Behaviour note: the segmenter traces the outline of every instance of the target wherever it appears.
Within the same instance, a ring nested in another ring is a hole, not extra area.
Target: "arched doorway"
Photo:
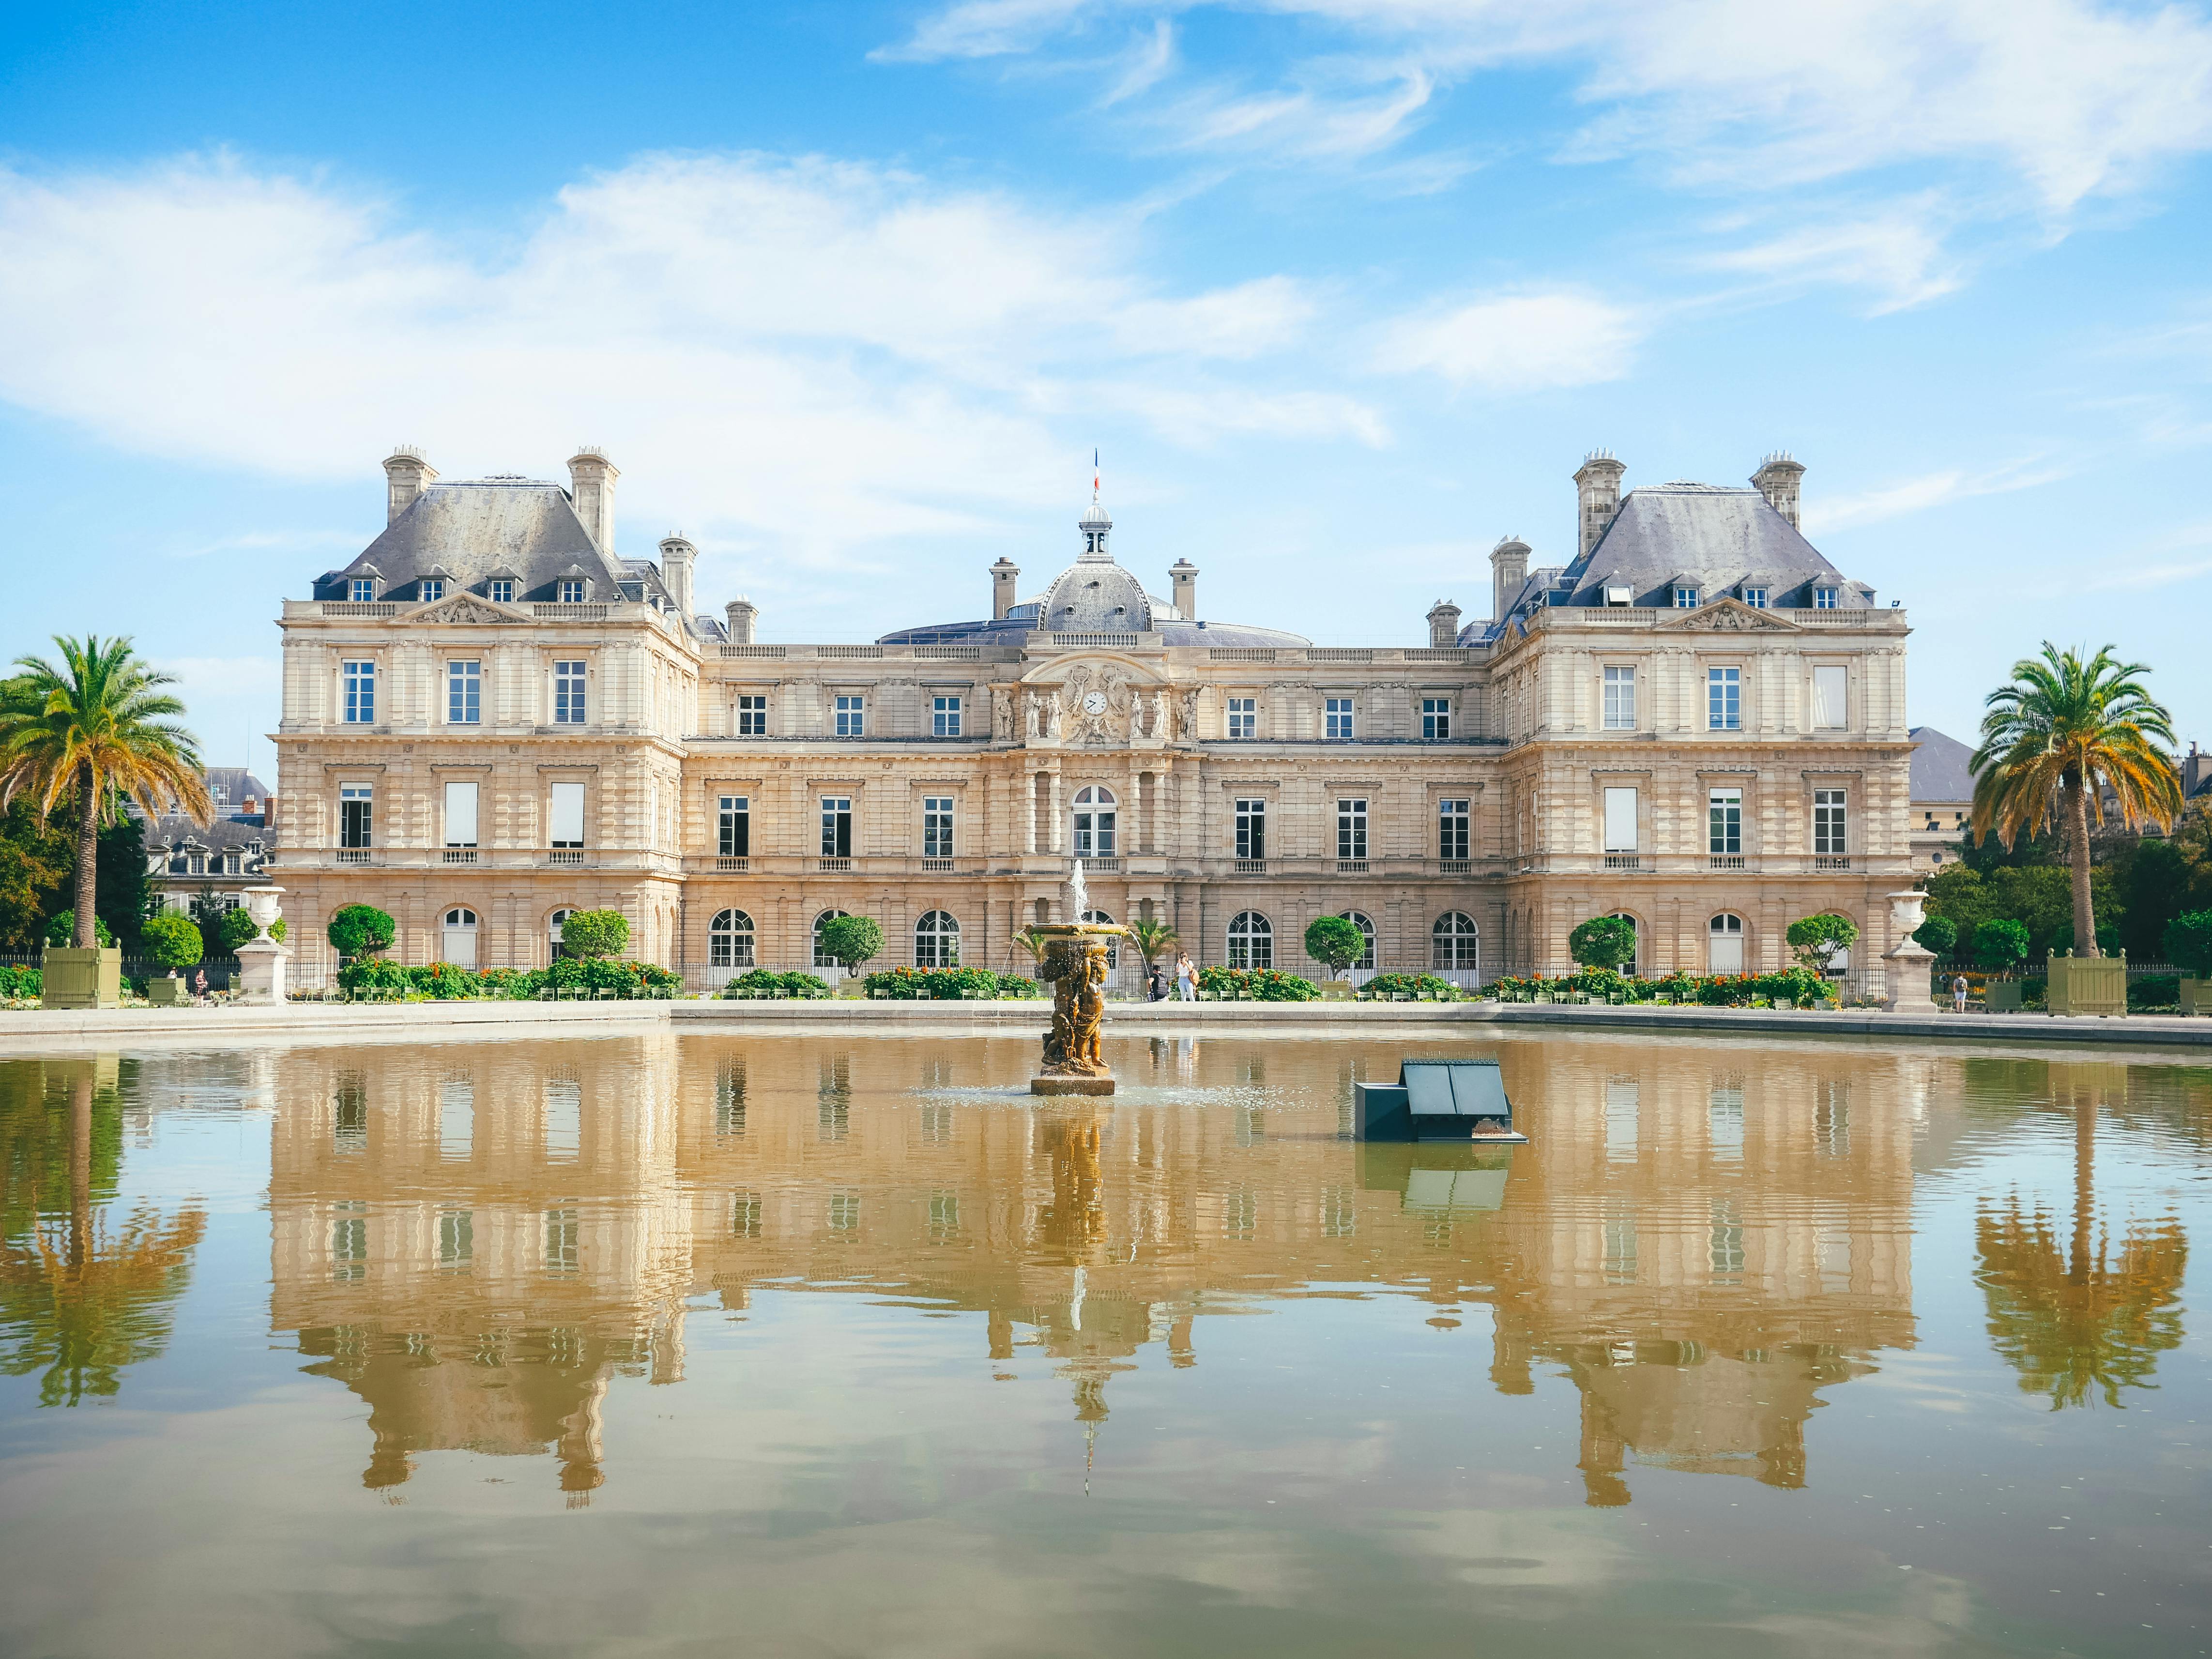
[[[811,963],[815,969],[836,969],[840,965],[825,954],[823,938],[823,930],[827,923],[847,914],[841,909],[832,908],[823,911],[815,918],[812,925]]]
[[[957,967],[959,961],[959,923],[951,914],[938,908],[925,914],[915,925],[914,939],[914,964],[920,969],[940,969]]]
[[[1713,915],[1709,925],[1708,972],[1715,975],[1741,973],[1744,966],[1744,925],[1741,918],[1735,914],[1723,912]]]
[[[1472,917],[1455,909],[1438,916],[1431,929],[1431,971],[1454,976],[1462,982],[1480,981],[1480,929]]]
[[[709,966],[717,969],[749,969],[756,965],[756,933],[752,918],[741,909],[726,909],[714,915],[710,925],[709,945]]]
[[[1625,976],[1636,977],[1639,975],[1642,942],[1640,927],[1635,917],[1625,912],[1617,911],[1611,914],[1611,918],[1626,922],[1635,933],[1635,943],[1630,957],[1620,967],[1620,970]]]
[[[473,910],[464,907],[454,907],[445,913],[441,933],[441,960],[456,966],[474,969],[477,961],[478,917]]]
[[[1258,911],[1240,911],[1231,921],[1227,936],[1227,965],[1234,969],[1269,969],[1273,967],[1272,923]]]

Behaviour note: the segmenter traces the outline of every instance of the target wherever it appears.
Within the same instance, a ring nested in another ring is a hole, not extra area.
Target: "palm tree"
[[[1159,919],[1139,919],[1127,925],[1127,932],[1133,945],[1149,968],[1164,953],[1175,948],[1179,943],[1179,935],[1175,928]]]
[[[1034,963],[1041,964],[1048,942],[1045,935],[1034,927],[1026,927],[1011,935],[1012,943],[1027,954]]]
[[[2109,790],[2124,827],[2148,823],[2168,830],[2183,805],[2179,775],[2168,750],[2175,741],[2167,712],[2149,697],[2140,679],[2147,666],[2116,662],[2109,645],[2088,660],[2045,642],[2040,658],[2016,661],[2010,683],[1989,694],[1978,748],[1970,762],[1976,776],[1972,829],[1977,842],[1993,833],[2008,850],[2020,833],[2035,834],[2062,820],[2070,847],[2075,938],[2081,955],[2098,956],[2091,903],[2090,822],[2105,820],[2102,793]]]
[[[151,817],[175,801],[203,824],[212,812],[194,737],[170,718],[184,714],[183,702],[159,688],[175,683],[137,658],[127,639],[88,635],[80,641],[57,635],[63,668],[31,655],[17,659],[18,676],[0,687],[0,807],[23,792],[34,796],[42,817],[73,790],[78,811],[73,945],[81,949],[94,946],[97,833],[103,821],[113,822],[129,796]]]

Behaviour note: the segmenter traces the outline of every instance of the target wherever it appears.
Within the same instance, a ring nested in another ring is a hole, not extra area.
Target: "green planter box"
[[[148,981],[148,1000],[153,1006],[179,1006],[189,1001],[189,982],[180,977],[160,976]]]
[[[1984,1008],[1990,1012],[2016,1012],[2021,1011],[2023,986],[2020,981],[1991,981],[1987,983],[1984,996]]]
[[[121,986],[119,947],[74,948],[48,946],[42,957],[43,989],[40,1006],[48,1009],[82,1009],[119,1006]]]
[[[2183,978],[2179,981],[2179,1008],[2183,1013],[2191,1015],[2212,1014],[2212,982],[2193,978]]]
[[[1331,980],[1319,982],[1320,1000],[1352,1000],[1354,988],[1349,981]]]
[[[2108,957],[2081,957],[2054,956],[2048,958],[2047,1007],[2053,1015],[2124,1017],[2127,1014],[2127,980],[2125,956]]]

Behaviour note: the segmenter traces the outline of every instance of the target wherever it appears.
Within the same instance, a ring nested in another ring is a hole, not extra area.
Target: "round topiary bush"
[[[389,948],[396,937],[396,923],[389,915],[373,906],[357,903],[343,906],[332,914],[325,930],[330,943],[342,957],[373,957]]]
[[[872,918],[844,915],[824,922],[821,935],[823,953],[849,970],[876,957],[883,948],[882,927]]]
[[[1635,926],[1626,918],[1608,915],[1592,918],[1577,926],[1570,934],[1569,952],[1574,961],[1587,968],[1617,970],[1635,958],[1637,945]]]
[[[1343,916],[1325,915],[1316,918],[1306,928],[1304,942],[1309,956],[1338,975],[1358,963],[1365,955],[1367,941],[1356,925]]]
[[[142,924],[140,937],[144,952],[161,966],[173,971],[194,965],[202,960],[204,946],[200,929],[183,913],[165,909]]]
[[[227,955],[235,954],[240,946],[258,936],[259,930],[247,910],[241,907],[222,911],[213,922],[211,936],[206,928],[202,931],[212,952]]]
[[[46,925],[46,943],[51,946],[64,948],[71,946],[75,924],[74,909],[66,909],[52,917]],[[101,948],[112,946],[115,941],[105,920],[94,915],[95,944]]]
[[[562,941],[564,949],[574,956],[589,960],[618,956],[629,943],[630,930],[629,921],[620,912],[610,909],[574,910],[562,921]]]

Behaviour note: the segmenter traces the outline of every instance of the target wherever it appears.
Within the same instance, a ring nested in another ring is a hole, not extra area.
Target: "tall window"
[[[372,844],[373,813],[373,793],[371,785],[342,785],[340,794],[339,847],[346,848],[368,848]]]
[[[1368,801],[1364,799],[1340,799],[1337,803],[1338,859],[1364,860],[1368,856]]]
[[[445,583],[440,579],[423,579],[419,585],[419,597],[422,603],[429,603],[441,599],[444,597]]]
[[[1360,933],[1364,946],[1361,958],[1351,965],[1354,970],[1372,970],[1376,967],[1376,929],[1371,919],[1364,914],[1353,909],[1342,913],[1342,918],[1351,922]]]
[[[921,918],[915,929],[915,965],[920,968],[951,968],[959,965],[959,925],[954,916],[942,910],[932,910]]]
[[[959,738],[962,734],[962,713],[961,698],[957,696],[937,696],[933,698],[933,736],[939,738]]]
[[[1330,697],[1325,699],[1325,738],[1331,739],[1350,739],[1354,736],[1353,723],[1353,699],[1347,697]]]
[[[1237,969],[1268,969],[1273,967],[1272,925],[1266,917],[1255,910],[1238,913],[1231,921],[1227,937],[1227,966]]]
[[[743,857],[750,854],[750,797],[740,795],[721,795],[719,799],[718,824],[718,852],[723,857]]]
[[[375,665],[373,660],[349,660],[343,663],[343,720],[348,723],[373,723],[375,718]]]
[[[815,918],[812,927],[811,963],[813,967],[819,969],[838,965],[826,953],[823,940],[823,931],[828,922],[848,914],[839,909],[832,908],[821,913]]]
[[[1638,790],[1633,787],[1607,787],[1603,792],[1604,853],[1610,854],[1636,854],[1639,849]]]
[[[1698,602],[1698,589],[1693,586],[1677,586],[1673,589],[1674,607],[1686,609],[1695,608]]]
[[[1470,801],[1467,799],[1444,799],[1438,801],[1438,858],[1449,860],[1467,860],[1470,856]]]
[[[1241,859],[1258,860],[1266,857],[1266,802],[1264,799],[1239,799],[1234,802],[1235,826],[1235,857]]]
[[[954,798],[947,796],[931,796],[923,798],[923,857],[950,860],[954,856]]]
[[[580,604],[585,601],[586,583],[582,580],[562,580],[556,585],[556,602],[566,604]]]
[[[1432,968],[1449,970],[1479,970],[1480,932],[1473,918],[1462,912],[1450,911],[1438,917],[1431,928]]]
[[[1838,588],[1832,586],[1820,586],[1814,589],[1814,608],[1823,610],[1837,608],[1838,598]]]
[[[549,959],[557,960],[567,955],[563,938],[566,921],[574,913],[572,908],[557,908],[550,914],[548,922]]]
[[[1747,586],[1742,589],[1743,601],[1747,606],[1756,609],[1765,609],[1769,607],[1769,590],[1764,586]]]
[[[586,664],[581,660],[562,660],[554,663],[554,720],[555,724],[581,725],[586,721]]]
[[[1603,728],[1608,730],[1635,730],[1637,724],[1635,668],[1632,665],[1608,665],[1603,669]]]
[[[1716,856],[1741,854],[1742,791],[1739,788],[1712,788],[1709,793],[1709,852]]]
[[[732,908],[721,911],[712,918],[709,937],[709,966],[714,968],[751,968],[756,963],[754,921],[744,911]]]
[[[445,833],[445,845],[449,848],[474,848],[477,845],[478,785],[475,781],[448,781],[443,786]]]
[[[852,854],[852,815],[850,797],[821,797],[821,856],[848,859]]]
[[[1089,786],[1079,791],[1073,798],[1073,836],[1074,854],[1079,857],[1111,857],[1116,855],[1117,804],[1114,793],[1102,786]]]
[[[1232,697],[1226,698],[1226,712],[1227,738],[1233,739],[1250,739],[1257,738],[1256,697]]]
[[[1708,729],[1734,731],[1741,728],[1741,669],[1734,667],[1717,668],[1708,670]]]
[[[481,665],[478,660],[448,662],[448,722],[453,724],[477,724],[481,718]]]
[[[765,695],[739,696],[736,702],[737,736],[763,737],[767,735],[768,711],[768,700]]]
[[[1451,733],[1451,702],[1449,697],[1424,697],[1422,701],[1422,737],[1427,740],[1449,739]]]
[[[1842,730],[1847,723],[1848,671],[1844,665],[1817,665],[1813,672],[1813,724],[1815,729]]]
[[[1843,788],[1815,789],[1814,795],[1813,823],[1814,849],[1816,855],[1839,856],[1846,853],[1846,822],[1845,792]]]
[[[514,580],[507,579],[495,579],[487,583],[487,597],[495,602],[503,604],[512,604],[514,599],[515,586]]]
[[[355,602],[369,602],[374,599],[374,582],[373,579],[356,578],[350,580],[349,586],[349,598]]]
[[[580,848],[584,846],[585,786],[582,781],[554,781],[549,785],[549,845],[554,848]]]
[[[836,696],[834,707],[835,736],[856,738],[865,735],[865,698],[860,695]]]

